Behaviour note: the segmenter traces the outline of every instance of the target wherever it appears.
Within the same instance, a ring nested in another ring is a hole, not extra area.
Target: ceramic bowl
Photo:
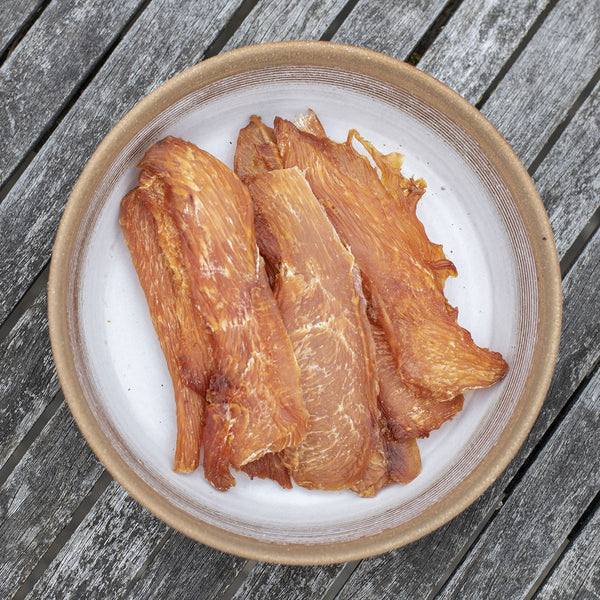
[[[164,521],[196,540],[228,552],[260,560],[300,564],[337,562],[369,556],[406,544],[438,528],[467,507],[494,481],[518,450],[531,427],[547,392],[558,347],[561,303],[559,265],[547,216],[528,174],[505,140],[475,108],[447,87],[413,67],[377,53],[348,46],[315,42],[290,42],[243,48],[205,61],[168,81],[131,110],[98,147],[78,180],[64,212],[52,260],[49,289],[50,332],[56,365],[67,401],[84,436],[111,474],[139,501]],[[425,178],[428,187],[417,211],[432,241],[443,244],[447,256],[456,264],[459,276],[446,282],[446,296],[459,310],[459,321],[480,345],[502,352],[511,369],[501,384],[466,394],[464,411],[426,439],[419,440],[423,466],[421,475],[408,485],[392,485],[368,500],[352,493],[281,489],[274,483],[236,474],[237,486],[222,494],[206,483],[201,470],[187,475],[172,472],[176,428],[173,394],[168,371],[118,222],[120,199],[138,182],[136,164],[150,144],[169,134],[190,140],[231,166],[238,132],[255,113],[270,125],[275,114],[291,119],[311,108],[317,113],[330,137],[342,142],[353,127],[384,152],[397,151],[405,155],[404,173]]]

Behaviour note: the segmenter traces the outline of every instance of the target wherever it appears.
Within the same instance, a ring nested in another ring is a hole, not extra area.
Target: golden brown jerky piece
[[[379,385],[379,405],[387,420],[386,424],[392,439],[403,440],[413,437],[427,437],[432,430],[437,429],[463,409],[463,394],[443,403],[431,398],[424,398],[407,388],[399,374],[389,345],[381,328],[374,320],[374,315],[370,313],[372,330],[377,354],[377,373]],[[356,130],[350,130],[347,143],[351,144],[353,139],[357,139],[369,153],[380,170],[380,177],[383,185],[397,201],[413,244],[413,249],[432,270],[438,287],[442,292],[447,277],[456,275],[456,268],[445,256],[441,245],[432,243],[428,238],[421,222],[416,215],[417,204],[425,191],[426,185],[422,179],[417,180],[406,178],[401,171],[403,156],[397,153],[382,154],[369,142],[360,136]],[[326,137],[323,127],[313,110],[295,120],[297,127],[303,131],[319,137]]]
[[[416,233],[398,202],[388,191],[367,159],[356,152],[349,141],[342,144],[301,131],[289,121],[276,118],[275,129],[279,149],[286,167],[297,166],[302,169],[314,193],[321,202],[344,243],[350,248],[362,273],[367,297],[390,345],[399,372],[407,387],[419,396],[439,400],[450,400],[467,390],[490,385],[500,380],[506,373],[507,366],[500,354],[477,346],[473,341],[469,332],[459,326],[456,319],[457,311],[449,306],[439,286],[439,277],[420,251],[424,244],[414,238]]]
[[[255,476],[262,479],[272,479],[285,489],[292,489],[292,483],[288,470],[283,464],[280,457],[280,453],[275,454],[271,453],[263,456],[257,460],[242,466],[242,470],[249,475],[252,480]]]
[[[301,486],[313,489],[337,490],[351,487],[360,481],[375,449],[378,413],[376,403],[376,387],[374,375],[374,352],[361,291],[352,256],[342,244],[322,208],[298,169],[272,171],[259,175],[249,181],[249,188],[254,202],[257,219],[268,232],[266,245],[258,238],[259,246],[269,262],[278,267],[274,290],[275,296],[294,349],[300,370],[303,396],[309,415],[307,436],[300,444],[286,448],[281,454],[282,460],[295,481]]]
[[[186,275],[174,271],[159,243],[159,229],[149,205],[153,200],[155,190],[151,188],[135,188],[125,196],[121,204],[120,224],[149,307],[151,317],[161,345],[173,383],[177,418],[177,436],[174,471],[191,472],[198,467],[203,433],[204,395],[210,363],[210,338],[200,317],[192,306],[191,297],[182,292],[185,286],[180,279]],[[187,385],[185,373],[194,373],[194,389]],[[178,270],[182,265],[174,265]]]
[[[226,489],[235,483],[228,468],[230,464],[237,469],[269,452],[276,452],[290,445],[297,445],[306,435],[307,413],[303,405],[299,383],[299,373],[292,348],[267,280],[265,270],[256,246],[252,203],[247,190],[234,173],[214,157],[188,142],[168,136],[150,148],[140,163],[140,186],[155,184],[164,196],[164,203],[179,232],[185,269],[191,274],[192,297],[194,304],[204,317],[212,333],[214,344],[214,372],[207,395],[206,423],[204,437],[204,469],[206,478],[218,489]]]
[[[384,333],[378,325],[371,321],[371,329],[375,344],[377,360],[377,373],[379,385],[379,404],[381,411],[385,418],[392,438],[400,441],[417,437],[428,437],[431,431],[438,429],[446,421],[452,418],[462,410],[463,404],[463,395],[443,402],[434,399],[420,397],[404,385],[399,373]]]
[[[234,160],[234,171],[243,181],[247,178],[269,171],[284,168],[276,142],[274,130],[263,123],[260,117],[253,115],[250,119],[250,123],[239,132]]]
[[[393,481],[404,484],[409,483],[419,475],[422,467],[420,454],[416,439],[413,438],[399,441],[389,437],[384,437],[386,451],[386,455],[388,459],[388,471]]]

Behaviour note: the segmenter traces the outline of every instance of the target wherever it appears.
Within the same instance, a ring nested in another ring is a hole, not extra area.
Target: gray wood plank
[[[275,41],[319,39],[323,34],[331,22],[345,5],[347,0],[331,0],[327,3],[320,0],[311,0],[303,2],[290,2],[286,0],[264,0],[259,2],[250,13],[224,47],[225,51],[248,45]]]
[[[259,563],[251,572],[243,584],[235,594],[232,600],[253,599],[258,597],[273,598],[284,598],[288,600],[301,600],[311,598],[321,598],[326,593],[332,582],[341,570],[342,565],[327,565],[315,567],[311,566],[299,567]]]
[[[544,447],[521,481],[440,595],[439,599],[486,598],[490,590],[505,598],[524,599],[566,537],[600,489],[600,464],[598,460],[598,430],[600,426],[600,369],[595,375]],[[600,275],[600,266],[595,275]]]
[[[42,576],[36,583],[27,598],[60,598],[64,600],[84,598],[121,598],[128,583],[148,559],[157,543],[170,532],[168,526],[145,510],[132,499],[118,483],[112,481],[97,502]]]
[[[362,561],[336,600],[358,600],[362,598],[387,598],[408,597],[412,599],[429,598],[431,592],[443,584],[446,577],[468,551],[486,521],[503,498],[505,489],[574,392],[593,369],[600,358],[600,262],[600,231],[598,231],[585,249],[563,281],[564,307],[561,346],[554,376],[546,401],[529,436],[513,461],[483,496],[449,523],[429,536],[410,545],[379,557]],[[394,573],[393,577],[382,578],[376,574],[381,572]],[[514,533],[509,529],[504,535],[510,536]]]
[[[92,487],[104,470],[77,429],[67,407],[63,404],[50,420],[0,490],[0,597],[9,598],[18,589],[58,534],[70,520],[74,511]]]
[[[137,598],[163,600],[167,598],[175,598],[179,600],[194,600],[201,596],[205,598],[216,598],[222,594],[246,564],[247,560],[228,554],[219,552],[185,537],[177,532],[173,532],[157,554],[148,565],[128,596],[132,599]]]
[[[509,2],[494,0],[465,0],[461,4],[444,29],[432,44],[418,64],[418,68],[425,71],[448,85],[472,103],[476,103],[488,88],[502,67],[521,42],[531,26],[548,3],[547,0],[513,0]]]
[[[46,293],[41,293],[23,315],[6,338],[0,344],[0,438],[3,442],[0,446],[0,466],[4,465],[8,458],[41,414],[44,409],[59,389],[59,385],[54,367],[48,334]]]
[[[549,577],[543,584],[533,598],[537,600],[562,600],[568,598],[574,598],[584,600],[600,600],[600,510],[596,510],[592,517],[585,526],[555,566]]]
[[[39,271],[49,259],[55,233],[68,196],[85,163],[101,140],[123,115],[143,97],[174,74],[200,61],[209,45],[234,12],[239,3],[226,0],[186,4],[184,9],[178,0],[155,0],[143,12],[65,117],[0,205],[0,323],[4,320]]]
[[[22,159],[56,118],[64,105],[77,87],[111,45],[140,4],[141,0],[129,0],[112,3],[91,3],[86,0],[54,0],[41,15],[0,69],[0,131],[4,132],[0,139],[0,187],[4,184]]]
[[[401,60],[406,60],[414,47],[433,22],[447,2],[441,0],[410,2],[404,1],[400,2],[385,0],[377,2],[370,0],[359,0],[349,15],[344,21],[332,39],[333,42],[344,43],[363,47],[380,52]]]
[[[533,175],[534,181],[548,212],[555,237],[558,253],[562,256],[569,249],[600,203],[600,84],[598,84],[584,103]]]
[[[8,46],[21,29],[26,25],[28,21],[34,18],[37,12],[41,10],[46,0],[12,0],[10,10],[5,9],[0,11],[0,56],[6,51]]]
[[[563,0],[554,8],[513,66],[500,83],[484,106],[482,111],[496,126],[526,165],[531,162],[557,126],[566,116],[571,106],[596,72],[600,63],[600,3],[583,0]]]

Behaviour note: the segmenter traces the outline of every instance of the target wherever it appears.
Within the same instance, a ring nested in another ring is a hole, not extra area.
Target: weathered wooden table
[[[600,598],[600,109],[600,3],[596,0],[305,0],[119,0],[0,0],[0,598],[321,598],[325,599],[438,598]],[[183,537],[147,512],[108,476],[78,431],[59,388],[49,344],[46,311],[48,266],[56,229],[71,188],[95,147],[126,111],[167,78],[206,58],[234,47],[285,39],[321,39],[367,47],[412,63],[452,87],[480,109],[512,145],[534,179],[552,222],[563,273],[564,310],[562,340],[555,375],[543,409],[526,443],[504,473],[478,501],[440,530],[406,547],[363,561],[323,567],[287,567],[249,561],[219,552]]]

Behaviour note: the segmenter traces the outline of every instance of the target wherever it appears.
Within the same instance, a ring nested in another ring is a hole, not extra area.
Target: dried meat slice
[[[252,115],[248,125],[239,132],[234,159],[234,171],[243,181],[247,178],[269,171],[283,168],[283,163],[277,145],[274,130],[264,124],[259,116]]]
[[[351,487],[361,480],[375,450],[378,414],[376,399],[377,393],[374,372],[374,352],[363,300],[353,258],[342,244],[299,169],[268,171],[249,180],[249,188],[254,204],[257,219],[262,225],[258,232],[268,229],[267,244],[263,244],[261,235],[258,240],[261,251],[278,270],[274,291],[283,320],[293,345],[300,370],[303,396],[309,415],[307,436],[300,444],[286,448],[281,454],[282,460],[297,484],[312,489],[336,490]]]
[[[174,470],[180,472],[192,472],[199,464],[205,403],[204,396],[211,359],[210,354],[211,341],[201,318],[192,306],[191,297],[183,292],[182,274],[173,270],[173,263],[169,261],[160,244],[159,228],[150,206],[155,198],[156,190],[149,188],[135,188],[125,196],[121,204],[120,224],[149,307],[150,314],[162,348],[173,383],[176,406],[177,424],[177,434]],[[193,379],[193,385],[188,385],[189,379]]]
[[[193,302],[211,329],[214,347],[214,372],[207,394],[206,423],[204,437],[204,468],[207,479],[218,489],[226,489],[234,483],[228,465],[238,468],[267,454],[277,452],[290,445],[297,445],[306,435],[307,412],[304,407],[299,382],[299,373],[290,341],[282,322],[256,245],[252,204],[248,191],[235,174],[216,158],[192,144],[177,138],[168,137],[149,148],[141,163],[140,185],[155,184],[164,196],[164,204],[179,233],[185,269],[193,275],[191,282]]]
[[[374,497],[380,489],[394,483],[406,484],[413,480],[420,474],[422,466],[420,452],[415,438],[397,439],[388,427],[387,419],[383,411],[381,411],[378,432],[378,437],[376,449],[366,470],[361,481],[352,487],[353,491],[364,497]]]
[[[279,453],[269,453],[254,461],[246,464],[242,466],[242,470],[249,475],[252,480],[255,476],[261,479],[271,479],[277,482],[283,489],[289,489],[293,488],[289,472],[282,461]]]
[[[350,248],[362,272],[366,295],[389,344],[400,374],[407,387],[420,397],[449,401],[467,390],[490,385],[500,380],[507,372],[507,364],[499,353],[478,347],[473,341],[470,333],[457,324],[457,310],[449,306],[440,287],[440,279],[419,249],[419,243],[413,239],[415,232],[395,197],[390,194],[367,159],[356,151],[349,142],[338,144],[326,138],[301,131],[291,122],[276,118],[275,131],[280,152],[286,167],[297,166],[302,170],[316,196],[321,202],[344,243]]]
[[[379,405],[387,420],[386,426],[392,438],[399,441],[414,437],[426,437],[432,432],[463,409],[463,394],[445,402],[430,398],[424,398],[407,388],[399,374],[390,347],[380,326],[374,320],[374,316],[370,313],[372,330],[377,354],[377,373],[379,384]],[[355,130],[350,130],[347,145],[356,138],[369,153],[378,167],[382,184],[396,200],[406,225],[410,230],[410,237],[414,250],[432,270],[438,287],[442,292],[447,277],[457,275],[455,265],[445,257],[442,245],[431,243],[421,222],[416,215],[417,205],[426,189],[425,181],[406,178],[401,171],[403,156],[397,153],[382,154]],[[298,129],[321,138],[327,138],[324,129],[314,111],[295,119]]]
[[[395,361],[382,329],[377,324],[370,322],[375,345],[377,360],[377,373],[379,385],[379,405],[382,413],[386,419],[388,428],[392,437],[398,441],[414,438],[428,437],[431,431],[436,430],[445,422],[455,416],[462,410],[464,396],[460,395],[447,401],[441,402],[435,399],[421,397],[410,390],[403,382],[398,372]]]

